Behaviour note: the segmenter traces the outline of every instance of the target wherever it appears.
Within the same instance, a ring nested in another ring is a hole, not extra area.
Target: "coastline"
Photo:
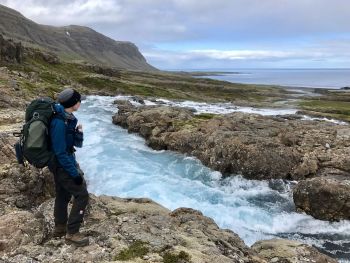
[[[189,74],[193,72],[195,77],[199,77],[201,76],[219,80],[228,81],[232,83],[246,84],[261,85],[259,84],[286,87],[302,88],[338,90],[340,89],[349,87],[350,83],[350,78],[348,77],[350,73],[350,68],[344,68],[327,69],[317,68],[308,69],[290,68],[282,69],[268,68],[250,69],[246,69],[234,70],[230,71],[224,70],[220,71],[216,70],[196,71],[189,71]]]

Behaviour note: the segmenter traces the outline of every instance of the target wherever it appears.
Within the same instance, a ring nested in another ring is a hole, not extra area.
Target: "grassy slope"
[[[258,87],[254,85],[244,85],[208,79],[199,79],[181,74],[175,74],[160,72],[147,73],[145,72],[117,71],[113,76],[108,76],[96,73],[90,68],[81,64],[77,64],[62,62],[58,64],[50,64],[39,58],[27,58],[25,63],[21,65],[12,64],[7,66],[9,69],[19,71],[38,76],[38,81],[34,83],[28,79],[21,79],[20,81],[23,87],[32,91],[46,92],[50,95],[55,92],[61,89],[64,84],[81,84],[84,92],[89,93],[107,94],[111,95],[124,94],[175,99],[189,99],[199,101],[233,101],[246,104],[262,104],[284,99],[287,96],[285,91],[275,87]]]
[[[178,74],[166,72],[152,72],[112,71],[106,75],[95,73],[100,71],[85,65],[62,62],[58,64],[50,64],[46,62],[40,57],[31,57],[26,59],[25,63],[20,65],[16,64],[10,64],[6,65],[10,70],[15,71],[24,72],[27,76],[16,79],[19,86],[24,90],[24,94],[29,98],[40,95],[47,95],[52,97],[61,90],[64,85],[72,85],[81,91],[86,94],[116,95],[120,94],[183,100],[188,100],[212,102],[232,102],[237,105],[247,105],[259,107],[273,107],[275,103],[286,101],[294,98],[292,93],[278,87],[253,85],[235,84],[223,81],[201,78],[194,78],[186,74]],[[341,91],[333,92],[328,91],[320,97],[302,98],[296,102],[302,110],[312,114],[330,117],[350,121],[350,92]]]
[[[325,117],[338,119],[350,122],[350,91],[340,90],[317,90],[317,92],[321,92],[322,96],[307,98],[303,98],[305,99],[299,101],[299,107],[306,113],[312,115],[321,116]]]

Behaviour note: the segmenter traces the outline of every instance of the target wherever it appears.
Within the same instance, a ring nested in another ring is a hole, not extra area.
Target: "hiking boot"
[[[73,244],[79,247],[89,245],[89,238],[82,235],[81,233],[77,232],[78,233],[71,234],[67,233],[65,239],[67,245]]]
[[[54,238],[58,237],[62,237],[66,235],[66,225],[60,224],[56,225],[55,224],[54,233],[53,231],[53,236]]]

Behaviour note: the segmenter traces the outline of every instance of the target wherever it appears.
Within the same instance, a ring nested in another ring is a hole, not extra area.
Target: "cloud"
[[[156,65],[165,65],[167,55],[171,64],[186,65],[193,63],[228,63],[232,65],[247,63],[262,63],[269,60],[273,63],[280,61],[287,63],[291,61],[320,61],[338,60],[350,62],[349,53],[349,46],[347,41],[350,37],[349,17],[350,11],[350,1],[345,0],[200,0],[53,0],[0,0],[0,3],[20,11],[25,16],[39,23],[59,26],[75,24],[88,26],[116,40],[127,40],[135,43],[149,60]]]
[[[57,25],[78,24],[96,26],[100,29],[106,28],[107,33],[127,40],[146,41],[205,40],[216,38],[222,41],[238,41],[242,39],[272,39],[270,38],[305,36],[317,34],[349,33],[348,15],[350,11],[350,2],[346,0],[251,0],[162,0],[73,0],[69,1],[17,0],[0,0],[0,2],[19,11],[35,21],[40,23]]]
[[[261,50],[257,49],[245,50],[220,50],[210,49],[179,51],[169,51],[150,48],[143,53],[150,63],[160,68],[175,69],[189,69],[226,68],[253,67],[287,67],[291,65],[298,67],[326,67],[339,66],[349,65],[350,57],[350,52],[349,48],[350,43],[350,39],[340,42],[328,41],[324,43],[305,46],[299,49],[269,49]]]

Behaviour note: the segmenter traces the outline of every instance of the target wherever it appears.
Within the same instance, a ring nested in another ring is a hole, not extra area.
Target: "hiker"
[[[57,95],[59,104],[55,104],[54,107],[57,114],[53,118],[50,125],[50,131],[51,147],[54,154],[53,160],[49,165],[49,169],[54,175],[56,195],[54,209],[54,223],[55,221],[54,237],[61,237],[65,236],[66,244],[74,244],[77,246],[84,246],[89,244],[89,238],[83,236],[79,231],[87,204],[89,197],[85,180],[83,176],[84,174],[77,163],[74,152],[76,147],[82,147],[83,139],[82,124],[77,125],[78,121],[72,113],[80,108],[81,100],[81,96],[75,89],[67,88]],[[68,217],[68,204],[73,196],[74,198],[72,208]]]

